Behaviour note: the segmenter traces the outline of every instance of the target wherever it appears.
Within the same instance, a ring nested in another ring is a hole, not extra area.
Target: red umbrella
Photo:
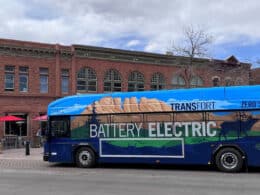
[[[33,120],[40,121],[47,121],[47,115],[43,115],[41,116],[40,116],[33,118]]]
[[[25,119],[18,117],[10,115],[5,116],[1,117],[0,116],[0,121],[20,121],[25,120]]]

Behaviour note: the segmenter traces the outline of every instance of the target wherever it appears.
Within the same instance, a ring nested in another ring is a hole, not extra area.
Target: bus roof
[[[104,111],[106,113],[113,113],[117,111],[120,112],[145,112],[144,108],[145,108],[151,111],[159,111],[157,107],[168,109],[170,108],[176,111],[189,111],[212,110],[223,110],[246,109],[260,109],[260,85],[253,86],[243,86],[221,87],[203,88],[181,89],[177,89],[153,91],[131,92],[121,92],[97,94],[82,94],[66,97],[56,100],[49,104],[48,109],[48,115],[76,115],[88,112],[85,110],[89,110],[96,106],[98,111],[98,105],[100,112]]]

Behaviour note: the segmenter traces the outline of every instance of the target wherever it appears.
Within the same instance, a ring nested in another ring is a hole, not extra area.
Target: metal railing
[[[6,135],[6,137],[5,135],[1,141],[3,149],[9,149],[20,148],[24,147],[24,140],[25,142],[24,138],[16,135]]]

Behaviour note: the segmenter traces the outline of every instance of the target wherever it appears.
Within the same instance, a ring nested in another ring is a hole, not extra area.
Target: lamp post
[[[20,138],[22,136],[21,127],[22,129],[22,124],[24,124],[24,121],[17,121],[16,124],[18,124],[19,128],[19,134]]]
[[[18,148],[22,147],[22,136],[21,138],[22,134],[22,124],[24,124],[24,121],[18,121],[15,123],[19,126],[19,130],[18,143]]]

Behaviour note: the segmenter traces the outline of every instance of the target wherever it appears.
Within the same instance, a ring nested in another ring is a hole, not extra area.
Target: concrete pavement
[[[128,195],[135,194],[166,194],[219,195],[219,194],[226,195],[258,195],[260,190],[259,180],[260,176],[259,172],[248,173],[230,174],[212,171],[198,170],[180,170],[172,168],[166,169],[130,167],[103,167],[91,169],[80,169],[70,165],[65,165],[54,163],[49,163],[42,160],[43,148],[31,148],[29,157],[25,155],[25,148],[20,149],[14,149],[4,150],[0,157],[0,194],[11,195],[17,194],[21,195],[36,194],[40,195],[43,194],[61,194],[65,195],[78,194],[104,194],[124,194]]]
[[[25,153],[25,148],[21,148],[19,149],[11,149],[3,150],[1,154],[0,155],[0,170],[2,171],[7,169],[22,170],[47,170],[50,164],[49,163],[42,160],[43,148],[30,148],[30,155],[26,156]]]
[[[20,148],[18,149],[11,149],[3,150],[1,154],[0,155],[0,160],[6,159],[7,160],[42,160],[43,158],[43,148],[30,148],[30,155],[25,155],[25,148]]]

